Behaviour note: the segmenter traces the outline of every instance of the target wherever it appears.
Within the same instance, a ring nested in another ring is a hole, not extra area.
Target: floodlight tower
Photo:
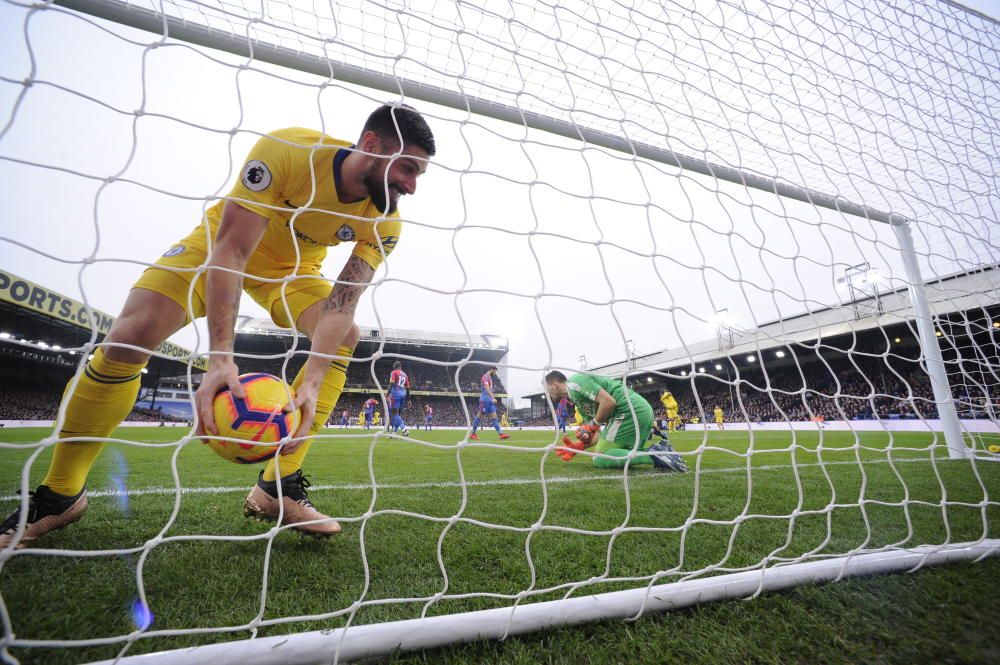
[[[846,290],[848,302],[853,306],[856,321],[869,316],[877,316],[882,314],[884,310],[880,295],[879,285],[884,283],[884,277],[878,269],[871,266],[869,262],[865,262],[852,266],[844,267],[844,276],[837,280],[838,289]]]
[[[719,350],[723,350],[731,348],[735,345],[734,337],[733,320],[727,308],[718,309],[709,323],[715,331],[717,336]]]

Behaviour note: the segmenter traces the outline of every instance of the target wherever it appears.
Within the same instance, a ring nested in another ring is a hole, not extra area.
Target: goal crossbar
[[[835,196],[673,151],[662,147],[632,140],[520,108],[495,102],[463,92],[447,89],[341,62],[335,61],[245,36],[237,36],[116,0],[56,0],[55,4],[116,23],[299,71],[436,104],[573,139],[743,186],[858,217],[892,225],[907,224],[910,220],[905,216],[880,210]]]

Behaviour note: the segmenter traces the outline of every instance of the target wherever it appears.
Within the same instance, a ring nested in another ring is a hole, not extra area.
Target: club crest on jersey
[[[251,160],[244,166],[242,174],[242,182],[245,187],[250,190],[256,192],[264,190],[271,184],[272,176],[266,164],[259,160]]]
[[[162,256],[165,257],[170,257],[178,255],[184,252],[187,248],[183,245],[175,245],[166,251]]]
[[[356,237],[354,229],[347,224],[343,224],[340,228],[336,233],[337,238],[343,241],[353,241]]]

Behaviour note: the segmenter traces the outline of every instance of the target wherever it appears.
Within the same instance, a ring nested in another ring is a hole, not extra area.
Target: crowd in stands
[[[467,426],[470,420],[475,417],[478,409],[478,398],[464,398],[469,414],[467,418],[457,397],[433,396],[415,396],[409,399],[401,414],[410,428],[424,424],[424,405],[430,405],[433,410],[433,426]],[[378,393],[373,391],[369,394],[345,393],[340,399],[329,420],[329,425],[338,426],[344,410],[347,410],[349,421],[352,426],[356,424],[364,403],[370,396],[380,401],[376,411],[381,413],[381,420],[383,424],[387,421],[384,405]]]
[[[921,366],[913,360],[858,356],[834,362],[793,365],[777,371],[743,370],[740,375],[699,374],[684,380],[672,379],[669,385],[679,405],[679,415],[685,420],[713,421],[713,408],[722,407],[726,422],[750,422],[828,420],[937,418],[937,412],[929,380]],[[402,416],[411,427],[423,424],[425,403],[434,409],[434,426],[466,426],[478,409],[479,378],[488,365],[472,364],[445,366],[404,360],[414,393],[455,393],[454,381],[457,368],[468,412],[463,411],[458,396],[412,394]],[[41,388],[8,380],[0,383],[0,420],[55,420],[63,385]],[[383,423],[386,416],[383,397],[393,358],[377,360],[374,373],[381,383],[381,390],[374,384],[370,362],[351,363],[347,386],[365,388],[364,392],[344,392],[329,421],[336,426],[346,408],[351,424],[355,426],[363,403],[370,397],[377,398]],[[986,391],[973,381],[963,381],[952,376],[956,407],[961,417],[997,417],[1000,412],[1000,392],[995,385]],[[125,419],[131,421],[174,421],[183,419],[154,410],[136,408]],[[280,376],[283,359],[243,362],[243,371],[266,371]],[[662,385],[650,390],[639,384],[636,388],[660,414]],[[528,421],[526,425],[552,425],[551,414],[544,413]],[[291,378],[301,364],[301,357],[297,365],[291,361],[285,375]],[[494,392],[504,394],[506,389],[495,379]]]
[[[490,365],[486,363],[477,362],[473,363],[440,365],[403,359],[402,370],[407,373],[411,383],[411,389],[421,391],[457,392],[456,383],[456,370],[458,383],[463,392],[479,392],[480,379]],[[383,358],[375,361],[374,378],[371,361],[353,361],[349,366],[346,388],[375,388],[377,382],[385,391],[395,358]],[[291,381],[307,358],[300,354],[294,354],[285,365],[285,358],[263,359],[242,359],[241,369],[252,366],[254,371],[259,371],[281,376],[284,368],[284,375]],[[506,393],[498,378],[494,378],[494,390],[498,393]]]
[[[890,362],[884,358],[863,358],[810,366],[807,370],[796,367],[769,373],[766,382],[761,371],[736,378],[731,376],[725,379],[700,375],[687,382],[681,383],[672,391],[679,404],[679,413],[684,417],[711,421],[714,408],[718,406],[724,410],[726,421],[751,422],[937,418],[938,414],[928,375],[913,361]],[[974,417],[1000,413],[1000,391],[995,387],[991,395],[984,395],[978,400],[971,399],[968,385],[960,381],[953,381],[953,393],[960,416]],[[659,409],[659,393],[642,392]]]

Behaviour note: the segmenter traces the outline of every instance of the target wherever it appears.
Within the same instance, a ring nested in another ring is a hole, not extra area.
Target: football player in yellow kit
[[[669,432],[676,431],[679,423],[679,405],[675,398],[669,390],[665,390],[660,399],[665,409]]]
[[[46,476],[31,498],[18,548],[79,518],[87,507],[85,481],[108,436],[133,407],[149,352],[194,318],[207,316],[211,352],[208,369],[195,396],[199,434],[217,434],[212,405],[215,394],[228,386],[238,397],[245,397],[233,356],[234,328],[242,289],[264,307],[278,325],[300,330],[311,338],[311,355],[294,380],[295,400],[288,408],[302,408],[302,421],[293,438],[260,474],[244,505],[245,516],[273,520],[283,513],[283,522],[315,536],[339,533],[340,525],[311,506],[300,467],[315,433],[325,424],[343,389],[347,367],[360,333],[353,320],[356,306],[379,265],[394,248],[401,234],[396,203],[402,195],[412,194],[436,147],[433,135],[424,118],[410,106],[396,104],[379,107],[368,117],[356,146],[303,128],[283,129],[261,137],[248,155],[230,194],[207,211],[205,222],[168,250],[153,267],[146,270],[130,292],[121,313],[72,390],[67,385],[65,421]],[[328,247],[348,242],[356,244],[334,284],[319,272]],[[20,522],[20,509],[0,524],[0,549],[11,543]]]

